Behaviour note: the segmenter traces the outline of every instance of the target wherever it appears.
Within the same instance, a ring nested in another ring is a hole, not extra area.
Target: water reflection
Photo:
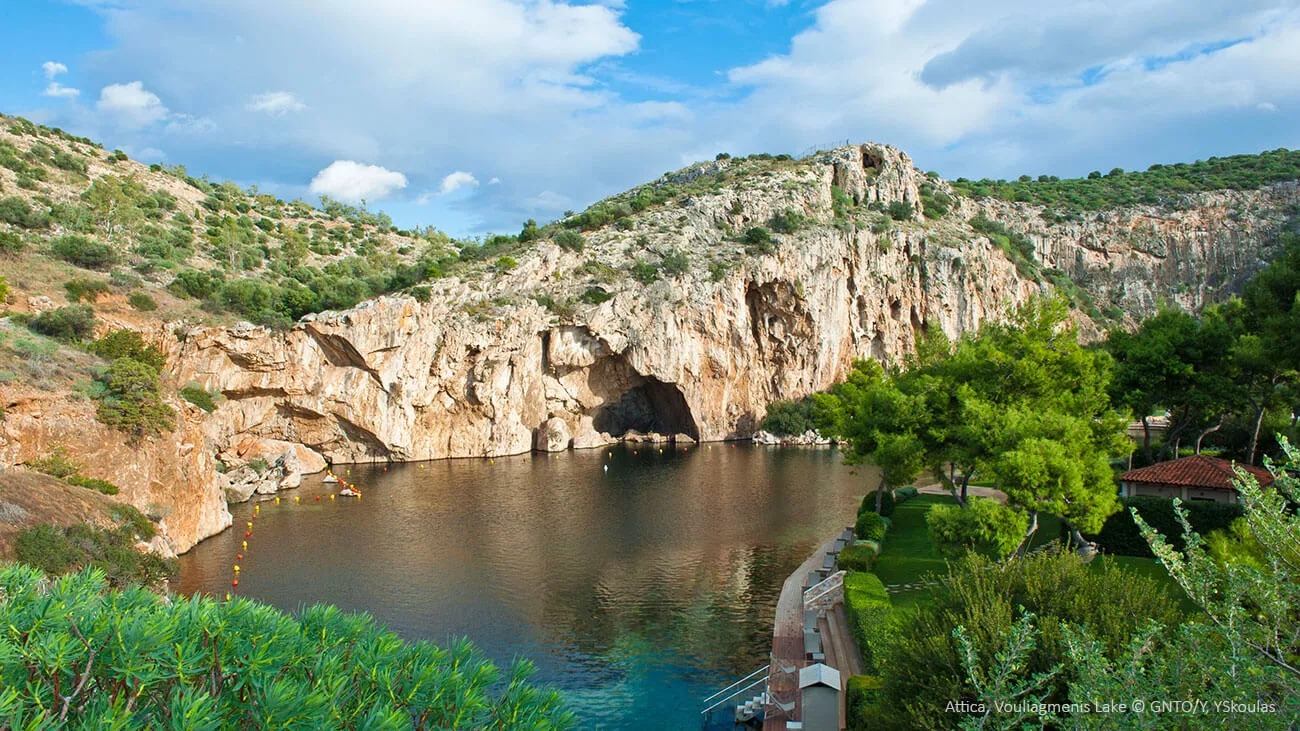
[[[561,686],[586,726],[602,728],[698,728],[698,699],[766,661],[774,603],[785,578],[826,535],[848,523],[871,475],[866,469],[853,476],[835,452],[705,445],[688,451],[620,448],[531,457],[448,461],[388,468],[352,466],[350,479],[363,487],[363,500],[328,499],[329,487],[311,478],[297,493],[302,502],[263,503],[241,569],[239,592],[290,610],[319,601],[368,612],[405,637],[440,640],[465,634],[498,663],[526,655],[539,665],[538,679]],[[229,531],[200,545],[182,559],[181,591],[225,594],[242,532]],[[251,504],[234,508],[236,526],[251,518]]]

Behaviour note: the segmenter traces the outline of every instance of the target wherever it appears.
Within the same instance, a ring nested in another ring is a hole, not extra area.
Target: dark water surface
[[[773,606],[785,578],[829,534],[851,523],[858,500],[872,480],[866,469],[843,467],[838,451],[715,445],[676,450],[618,448],[484,460],[458,460],[389,467],[351,466],[349,479],[363,488],[363,500],[328,497],[337,487],[310,476],[301,489],[282,492],[280,505],[263,501],[241,568],[239,593],[291,611],[319,601],[368,612],[405,638],[439,640],[465,635],[501,666],[522,655],[537,663],[535,680],[560,687],[584,729],[699,729],[701,699],[768,661]],[[225,595],[253,503],[232,507],[236,528],[203,542],[181,559],[180,591]]]

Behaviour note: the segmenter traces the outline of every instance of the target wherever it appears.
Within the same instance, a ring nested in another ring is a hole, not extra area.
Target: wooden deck
[[[786,731],[786,720],[799,720],[800,694],[798,683],[798,670],[807,665],[804,641],[804,607],[803,592],[805,580],[810,573],[823,569],[825,555],[832,550],[841,534],[837,533],[824,543],[785,580],[776,608],[773,634],[772,657],[768,688],[773,702],[767,706],[763,727],[764,731]],[[795,704],[788,714],[777,707],[778,703],[784,705]]]

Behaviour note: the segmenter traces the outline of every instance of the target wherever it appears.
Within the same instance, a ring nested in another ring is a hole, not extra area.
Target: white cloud
[[[99,100],[96,106],[98,110],[113,116],[125,126],[135,128],[142,127],[165,119],[168,115],[168,111],[158,96],[145,89],[142,81],[134,81],[126,84],[114,84],[104,87],[101,91]]]
[[[195,117],[190,115],[177,113],[169,115],[167,124],[163,132],[169,134],[178,134],[196,136],[208,135],[216,131],[217,126],[214,121],[206,117]]]
[[[75,88],[66,87],[55,81],[51,81],[41,93],[44,96],[56,98],[65,98],[69,99],[77,97],[81,92]]]
[[[280,91],[271,91],[252,96],[246,106],[248,110],[266,113],[275,116],[282,116],[290,112],[300,112],[308,107],[290,92]]]
[[[501,183],[500,177],[494,177],[489,180],[488,185],[497,185]]]
[[[477,187],[479,183],[475,176],[468,172],[462,171],[456,171],[442,178],[439,188],[439,195],[447,195],[463,188],[472,187]]]
[[[311,180],[310,191],[316,194],[325,195],[345,201],[356,202],[363,200],[378,201],[407,186],[408,182],[404,174],[374,165],[369,165],[349,160],[337,160],[322,170]]]
[[[68,71],[68,67],[64,64],[52,61],[47,61],[41,65],[47,80],[53,80],[55,76],[61,73],[65,73]]]

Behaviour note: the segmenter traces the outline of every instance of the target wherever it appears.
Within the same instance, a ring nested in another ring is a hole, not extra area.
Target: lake
[[[238,593],[291,611],[318,602],[369,613],[405,638],[441,641],[464,635],[501,666],[525,656],[538,666],[534,680],[561,689],[584,729],[699,729],[702,699],[767,662],[773,609],[784,579],[830,534],[851,524],[860,498],[876,480],[872,468],[846,468],[835,450],[714,444],[683,448],[632,446],[519,457],[338,468],[364,491],[362,500],[328,497],[340,486],[321,484],[319,475],[261,505],[242,565]],[[178,590],[225,596],[254,503],[232,506],[235,528],[207,540],[182,557]]]

